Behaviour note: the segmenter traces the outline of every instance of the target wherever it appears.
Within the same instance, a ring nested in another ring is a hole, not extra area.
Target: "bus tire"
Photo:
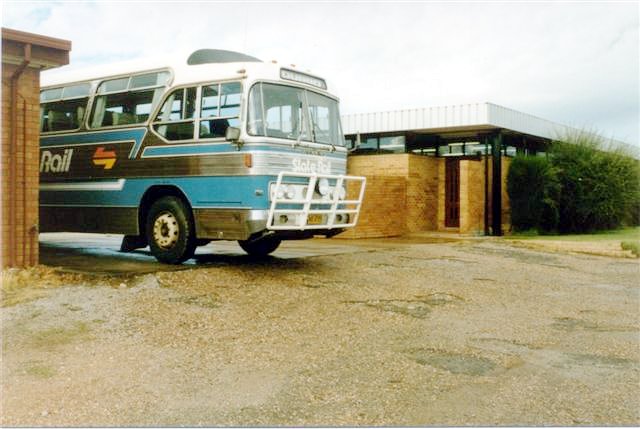
[[[194,254],[197,242],[195,236],[192,218],[190,211],[185,205],[181,199],[173,196],[165,196],[155,201],[150,207],[147,218],[145,231],[151,251],[158,261],[169,264],[179,264],[191,258]]]
[[[278,248],[281,243],[281,239],[268,238],[254,241],[243,240],[239,240],[238,243],[243,250],[247,253],[252,256],[261,257],[267,256]]]

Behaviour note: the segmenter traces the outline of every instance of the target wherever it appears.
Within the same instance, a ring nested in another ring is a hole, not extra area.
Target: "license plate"
[[[307,220],[307,224],[310,225],[318,225],[323,223],[323,215],[319,214],[309,214]]]

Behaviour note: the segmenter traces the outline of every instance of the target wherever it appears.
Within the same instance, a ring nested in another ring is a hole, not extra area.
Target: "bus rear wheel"
[[[253,241],[243,240],[239,240],[238,243],[243,250],[252,256],[261,257],[268,255],[277,249],[281,243],[281,239],[267,238]]]
[[[169,264],[180,264],[193,256],[197,245],[190,211],[180,199],[172,196],[167,196],[159,199],[152,204],[148,213],[145,231],[151,251],[158,261]]]

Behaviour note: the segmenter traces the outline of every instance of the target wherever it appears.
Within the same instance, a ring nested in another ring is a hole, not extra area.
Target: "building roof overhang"
[[[69,52],[71,49],[71,42],[66,40],[6,28],[2,28],[2,63],[18,65],[24,61],[25,49],[25,45],[31,45],[31,55],[29,67],[43,69],[48,69],[65,65],[69,63]]]
[[[491,103],[478,103],[453,105],[370,113],[345,115],[341,117],[344,135],[387,134],[403,132],[437,135],[444,138],[469,137],[500,131],[507,134],[524,136],[536,140],[548,142],[585,131],[554,122]],[[637,155],[639,149],[624,142],[608,139],[589,131],[614,147],[623,148]]]

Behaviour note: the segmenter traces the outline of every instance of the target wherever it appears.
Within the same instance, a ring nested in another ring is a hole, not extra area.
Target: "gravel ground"
[[[560,254],[517,247],[502,240],[484,239],[450,243],[382,242],[375,249],[339,255],[258,261],[240,256],[202,267],[119,278],[78,279],[75,285],[46,289],[29,301],[2,308],[2,390],[0,422],[3,426],[124,426],[217,425],[251,426],[530,425],[640,425],[640,266],[637,260],[583,255]]]

